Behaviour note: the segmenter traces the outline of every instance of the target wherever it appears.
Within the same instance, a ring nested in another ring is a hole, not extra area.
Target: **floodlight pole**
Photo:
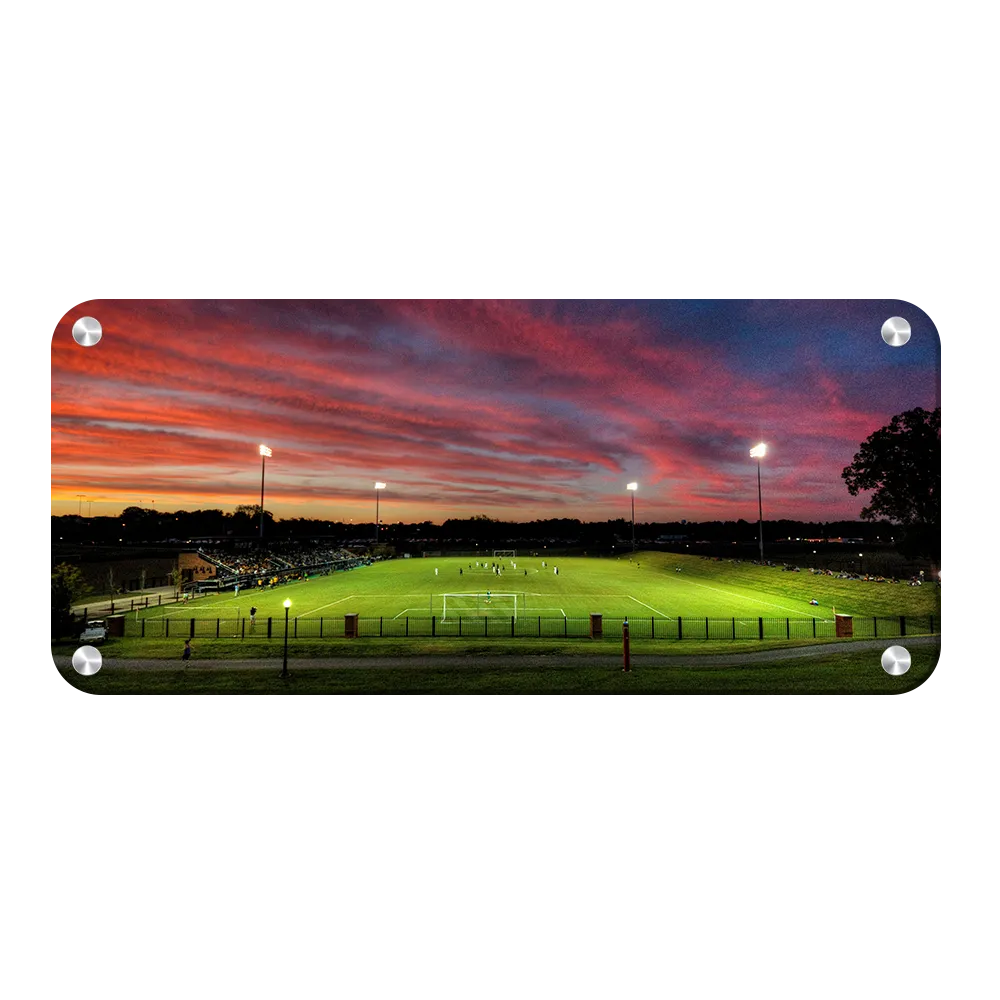
[[[260,511],[260,539],[263,543],[264,535],[264,482],[266,458],[271,456],[272,450],[264,444],[259,444],[259,450],[262,460],[261,490]]]
[[[762,524],[762,505],[761,482],[761,459],[758,455],[758,490],[759,512],[759,542],[760,564],[764,565],[763,545]]]
[[[385,488],[386,484],[385,483],[376,481],[374,485],[376,500],[375,538],[373,544],[377,545],[379,541],[379,491]]]
[[[637,483],[634,482],[627,484],[626,488],[631,494],[631,514],[632,536],[632,550],[634,554],[636,548],[635,537],[634,501],[635,492],[638,487]]]

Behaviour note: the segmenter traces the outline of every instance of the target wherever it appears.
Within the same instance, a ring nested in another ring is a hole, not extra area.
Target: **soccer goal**
[[[506,558],[515,559],[517,554],[515,549],[495,549],[493,552],[493,558]]]
[[[523,614],[525,605],[524,594],[487,592],[449,593],[441,595],[443,600],[442,621],[461,616],[482,615],[499,615],[517,618],[519,614]]]

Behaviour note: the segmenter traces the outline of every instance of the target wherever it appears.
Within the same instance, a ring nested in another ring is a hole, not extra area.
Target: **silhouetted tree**
[[[908,556],[923,555],[937,560],[940,549],[940,407],[930,412],[919,407],[893,417],[889,423],[869,436],[842,475],[851,496],[856,496],[862,491],[871,491],[870,503],[861,510],[861,519],[872,520],[883,518],[906,528],[905,538],[899,548]]]
[[[75,599],[83,593],[85,583],[82,572],[76,567],[62,562],[53,568],[51,576],[51,631],[53,639],[69,633],[72,625],[71,609]]]

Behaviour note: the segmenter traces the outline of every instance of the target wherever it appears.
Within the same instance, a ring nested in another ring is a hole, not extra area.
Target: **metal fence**
[[[288,638],[333,639],[349,637],[368,638],[442,637],[483,638],[599,638],[605,640],[621,640],[623,622],[628,620],[631,639],[703,640],[756,640],[838,638],[836,621],[818,618],[708,617],[681,617],[670,619],[651,617],[601,618],[598,634],[594,632],[592,619],[536,616],[361,617],[351,620],[343,616],[288,619]],[[207,638],[234,639],[285,638],[285,618],[190,618],[177,615],[167,617],[125,618],[125,636],[152,638]],[[941,620],[933,615],[911,616],[854,617],[851,621],[853,638],[893,638],[934,633]]]

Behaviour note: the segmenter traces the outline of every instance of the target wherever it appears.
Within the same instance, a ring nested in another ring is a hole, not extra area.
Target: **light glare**
[[[266,457],[272,457],[272,450],[267,446],[263,444],[259,444],[259,455]]]
[[[760,443],[750,450],[750,456],[760,458],[766,455],[766,443]]]
[[[626,489],[634,491],[638,489],[638,482],[627,483]]]
[[[382,489],[386,488],[386,484],[383,482],[375,482],[375,489]]]

